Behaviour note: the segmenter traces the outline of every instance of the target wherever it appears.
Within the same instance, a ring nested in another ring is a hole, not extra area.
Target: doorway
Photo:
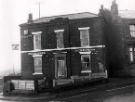
[[[64,54],[59,54],[55,56],[55,77],[58,79],[67,78],[67,73],[66,60],[66,55]]]

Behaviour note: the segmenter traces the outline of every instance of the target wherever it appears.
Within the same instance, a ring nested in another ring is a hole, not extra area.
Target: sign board
[[[17,80],[11,80],[11,81],[14,85],[14,87],[15,89],[19,89],[19,81]]]
[[[32,80],[11,80],[11,81],[14,85],[15,89],[28,90],[34,90],[35,89],[34,85],[34,81]]]
[[[94,50],[96,49],[92,49],[86,48],[88,49],[84,48],[80,48],[82,49],[75,49],[76,52],[90,52]]]
[[[25,81],[23,80],[19,80],[19,89],[25,89]]]
[[[34,90],[34,81],[27,81],[26,84],[26,89],[29,90]]]
[[[102,78],[100,77],[105,78],[107,77],[107,76],[106,72],[101,72],[103,73],[92,73],[92,78]]]
[[[33,56],[46,54],[45,52],[32,52],[28,53],[28,54]]]
[[[19,50],[19,44],[12,44],[12,50]]]

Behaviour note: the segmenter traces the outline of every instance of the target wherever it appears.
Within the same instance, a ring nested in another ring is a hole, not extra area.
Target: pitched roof
[[[33,23],[37,23],[48,22],[57,18],[68,18],[69,20],[80,19],[87,18],[91,18],[98,17],[98,15],[88,12],[84,12],[82,13],[77,13],[73,14],[61,15],[55,16],[45,17],[41,17],[43,18],[33,20]]]
[[[135,19],[135,10],[120,10],[119,12],[119,16],[123,18],[130,19]]]

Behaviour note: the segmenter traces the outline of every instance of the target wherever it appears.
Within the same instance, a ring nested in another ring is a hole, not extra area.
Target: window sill
[[[86,71],[81,71],[81,73],[91,73],[93,71],[89,70],[84,70]]]
[[[32,73],[32,75],[42,75],[44,73]]]
[[[40,48],[38,49],[33,49],[33,51],[40,51],[42,49]]]

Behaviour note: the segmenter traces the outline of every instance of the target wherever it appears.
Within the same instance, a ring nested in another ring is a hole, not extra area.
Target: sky
[[[19,24],[26,22],[27,22],[29,12],[30,13],[32,13],[34,19],[38,18],[39,16],[38,2],[40,2],[40,15],[41,17],[48,16],[59,15],[64,14],[68,14],[82,12],[87,12],[98,13],[99,10],[102,3],[105,6],[103,7],[110,9],[112,1],[113,0],[0,0],[0,73],[5,71],[10,73],[15,71],[16,73],[20,71],[20,51],[18,50],[12,50],[11,45],[14,44],[20,44],[20,31]],[[131,10],[135,10],[135,0],[116,0],[117,3],[119,7],[119,10],[123,10],[127,9]]]

